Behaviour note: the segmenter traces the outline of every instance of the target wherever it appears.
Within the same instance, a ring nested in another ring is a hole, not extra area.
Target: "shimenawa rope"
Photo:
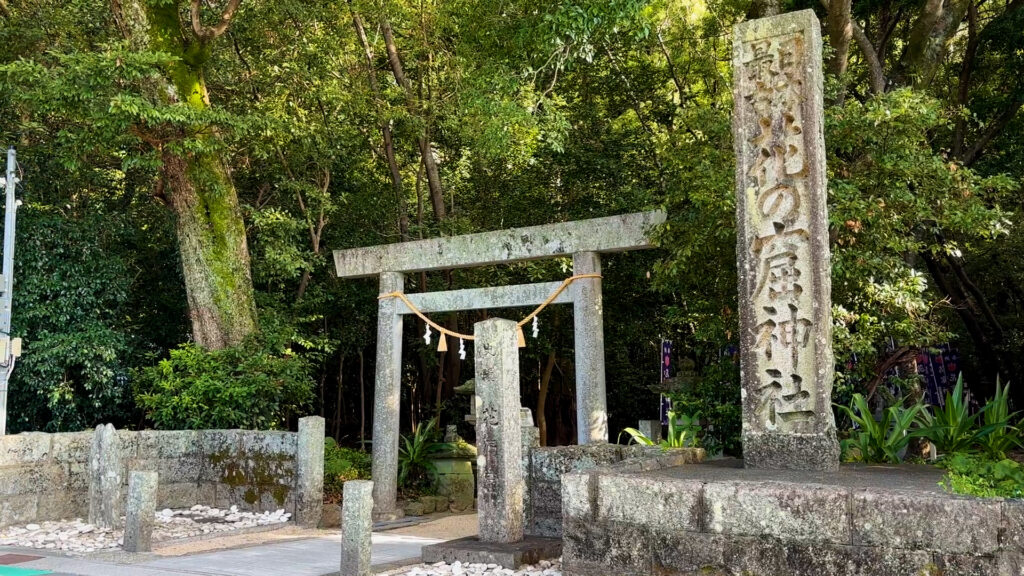
[[[396,291],[380,295],[379,299],[398,298],[418,317],[441,334],[438,350],[447,352],[446,335],[465,340],[475,340],[474,336],[453,331],[443,327],[430,319],[411,302],[403,292]],[[601,274],[578,274],[565,279],[559,287],[541,304],[528,315],[517,323],[518,341],[520,347],[525,347],[525,338],[522,328],[533,319],[550,304],[576,280],[588,278],[601,278]]]

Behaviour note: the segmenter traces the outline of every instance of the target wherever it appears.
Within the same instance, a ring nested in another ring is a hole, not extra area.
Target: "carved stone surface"
[[[516,322],[502,319],[489,319],[476,324],[474,328],[476,383],[481,406],[476,425],[478,448],[478,483],[479,537],[483,542],[512,543],[521,541],[524,535],[525,515],[524,501],[525,485],[522,457],[519,368]]]
[[[149,471],[134,471],[129,474],[129,479],[123,547],[126,552],[149,552],[152,548],[152,535],[155,519],[158,482],[158,473]]]
[[[373,501],[372,496],[374,483],[370,481],[355,480],[346,482],[343,487],[342,522],[342,545],[340,575],[367,576],[371,573],[372,523]]]
[[[115,527],[120,523],[121,513],[123,507],[122,486],[124,473],[121,456],[121,443],[113,424],[97,425],[91,447],[89,469],[89,523],[102,528]]]
[[[734,84],[734,111],[733,126],[737,167],[737,249],[739,269],[744,454],[748,466],[769,468],[836,469],[839,451],[831,407],[833,370],[830,267],[826,202],[827,197],[823,137],[821,38],[817,16],[809,10],[741,23],[735,27],[733,44]]]

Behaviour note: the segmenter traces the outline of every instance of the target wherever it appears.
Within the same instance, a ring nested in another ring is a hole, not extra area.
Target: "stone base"
[[[924,465],[877,466],[845,465],[835,472],[750,469],[737,460],[720,460],[657,470],[601,468],[563,476],[563,573],[567,576],[645,576],[650,575],[775,576],[1024,576],[1024,500],[983,499],[947,494],[938,486],[943,471]]]
[[[840,447],[834,432],[818,434],[786,434],[755,432],[744,432],[743,437],[744,464],[750,468],[786,470],[836,471],[839,467],[840,455]]]
[[[440,562],[452,563],[458,560],[464,564],[496,564],[508,569],[514,570],[524,565],[536,564],[543,560],[558,558],[562,552],[562,541],[556,538],[548,538],[527,536],[521,542],[508,544],[500,543],[482,542],[475,536],[422,547],[422,562],[429,564]]]
[[[386,523],[398,521],[405,517],[404,511],[400,509],[389,511],[381,511],[379,512],[375,510],[372,514],[372,519],[374,523]]]

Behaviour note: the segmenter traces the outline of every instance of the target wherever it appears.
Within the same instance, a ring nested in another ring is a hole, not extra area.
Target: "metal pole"
[[[16,176],[16,152],[12,146],[7,153],[5,218],[3,248],[2,281],[0,299],[0,339],[4,340],[4,345],[0,347],[4,357],[0,357],[0,436],[6,435],[8,381],[14,364],[13,346],[10,337],[12,301],[15,227],[17,203],[15,198]]]

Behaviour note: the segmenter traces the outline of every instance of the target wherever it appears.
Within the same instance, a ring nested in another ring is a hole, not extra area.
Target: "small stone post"
[[[299,419],[297,455],[297,486],[295,520],[297,525],[305,527],[318,527],[322,514],[323,494],[325,420],[317,415]]]
[[[638,424],[638,430],[656,444],[661,443],[663,428],[660,420],[640,420]]]
[[[158,473],[151,471],[132,471],[129,475],[128,495],[126,506],[126,516],[123,540],[123,549],[128,552],[151,552],[151,540],[155,519],[155,514],[158,484]]]
[[[402,334],[403,318],[398,312],[398,306],[405,305],[395,297],[379,300],[375,385],[372,456],[372,467],[374,511],[375,518],[379,520],[389,520],[401,515],[397,508],[398,455],[400,422]],[[380,272],[380,294],[404,290],[404,275],[396,272]]]
[[[578,444],[608,443],[603,317],[602,278],[585,278],[575,281],[572,286],[574,310],[575,356]],[[601,274],[600,255],[595,252],[578,252],[573,255],[573,270],[575,274]]]
[[[478,445],[478,499],[479,539],[484,542],[513,543],[523,540],[525,519],[525,484],[522,457],[522,438],[520,404],[519,360],[516,322],[504,319],[490,319],[475,324],[475,367],[477,394],[480,399],[480,408],[476,425]]]
[[[822,45],[819,21],[812,9],[745,22],[735,27],[733,39],[734,95],[733,123],[737,192],[737,238],[744,459],[748,467],[818,470],[832,470],[838,468],[839,451],[831,405],[833,370],[830,263],[823,119]]]
[[[342,545],[340,574],[346,576],[370,576],[371,568],[373,492],[374,482],[362,480],[344,482],[343,491],[342,516]]]
[[[89,523],[101,528],[114,528],[120,524],[124,499],[122,495],[123,471],[120,441],[113,425],[108,424],[96,426],[91,448],[89,466]]]

